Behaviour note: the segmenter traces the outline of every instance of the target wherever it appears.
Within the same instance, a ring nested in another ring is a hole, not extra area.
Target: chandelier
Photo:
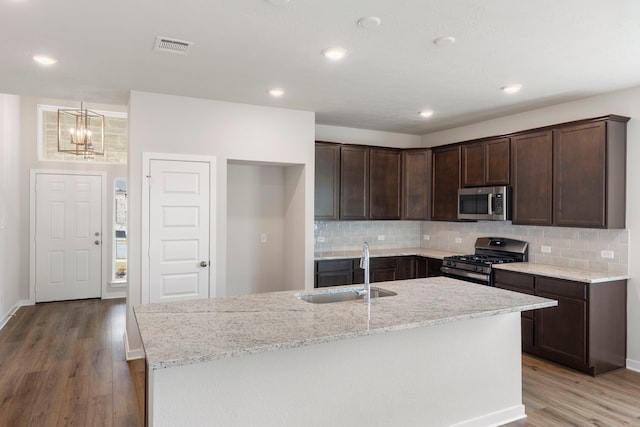
[[[80,109],[58,109],[58,152],[67,153],[82,156],[86,159],[93,159],[96,155],[100,156],[104,156],[104,116],[90,110],[83,108],[83,103],[81,102]]]

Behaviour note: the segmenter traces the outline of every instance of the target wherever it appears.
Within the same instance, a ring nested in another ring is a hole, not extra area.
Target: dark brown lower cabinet
[[[443,262],[441,259],[422,257],[417,257],[416,278],[422,278],[442,276],[441,268]]]
[[[321,287],[335,286],[352,284],[353,274],[353,259],[339,259],[337,260],[331,260],[315,261],[315,280],[314,287],[318,288]]]
[[[375,257],[370,259],[370,283],[440,276],[441,272],[442,260],[438,259],[415,256],[400,256],[396,257]],[[335,260],[321,260],[315,262],[315,287],[337,286],[364,283],[364,270],[360,268],[360,258],[350,258]]]
[[[403,280],[416,278],[417,258],[419,257],[413,256],[400,256],[402,257],[397,257],[398,265],[397,280]]]
[[[370,283],[397,280],[398,270],[398,257],[376,257],[374,258],[370,258],[370,265],[369,263],[370,271]],[[355,284],[364,283],[364,270],[359,267],[359,259],[355,260],[354,268],[353,283]]]
[[[495,275],[496,287],[558,300],[557,307],[543,309],[532,312],[524,312],[522,316],[522,330],[523,350],[530,353],[595,376],[605,372],[626,366],[626,280],[622,280],[600,283],[585,283],[540,276],[496,270]]]

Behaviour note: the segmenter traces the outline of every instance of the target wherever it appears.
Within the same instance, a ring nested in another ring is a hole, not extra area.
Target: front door
[[[102,258],[102,176],[52,174],[38,173],[36,177],[35,214],[35,301],[40,302],[96,298],[101,296]]]
[[[149,168],[149,293],[150,303],[209,298],[210,222],[210,163],[206,162],[150,159]]]

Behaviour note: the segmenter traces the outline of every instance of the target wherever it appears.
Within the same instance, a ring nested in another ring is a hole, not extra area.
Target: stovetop
[[[456,277],[460,277],[480,283],[493,286],[493,265],[498,264],[527,261],[528,257],[528,242],[505,238],[481,237],[476,240],[475,248],[476,254],[444,257],[443,262],[443,266],[441,269],[445,275]]]
[[[472,264],[483,264],[490,265],[495,264],[516,262],[516,258],[509,256],[501,256],[481,255],[477,255],[473,254],[471,255],[465,255],[445,257],[447,258],[445,259],[454,261],[467,263]]]

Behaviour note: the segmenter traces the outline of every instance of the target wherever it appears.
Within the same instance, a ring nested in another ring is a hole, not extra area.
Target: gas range
[[[494,286],[493,271],[493,265],[498,264],[516,262],[525,262],[528,258],[528,243],[526,242],[513,239],[490,237],[481,237],[476,240],[475,247],[475,254],[445,257],[443,260],[443,265],[441,269],[445,276],[451,277],[491,286]]]

